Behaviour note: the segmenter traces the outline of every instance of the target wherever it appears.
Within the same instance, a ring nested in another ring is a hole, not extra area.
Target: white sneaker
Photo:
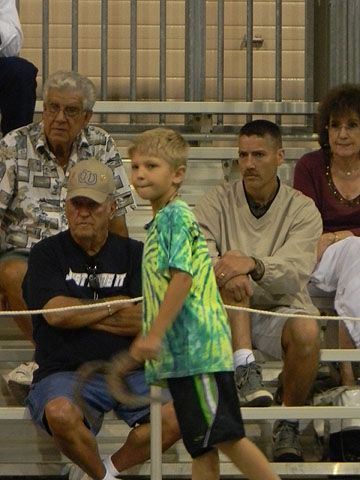
[[[68,479],[71,480],[91,480],[91,476],[90,478],[79,466],[75,464],[71,464],[69,470],[68,475]]]
[[[33,372],[38,368],[38,364],[33,361],[21,364],[15,368],[7,374],[3,375],[3,377],[8,386],[9,389],[14,398],[22,405],[24,405],[25,399],[29,392],[29,389],[32,382],[33,376]]]
[[[68,467],[69,465],[68,476],[68,480],[91,480],[91,476],[90,478],[78,465],[74,464],[67,464]],[[117,480],[123,480],[118,477],[112,477]]]
[[[38,367],[38,365],[35,361],[23,363],[16,367],[11,371],[7,374],[3,375],[4,380],[9,384],[9,382],[13,382],[22,385],[30,386],[32,382],[33,377],[33,373]]]

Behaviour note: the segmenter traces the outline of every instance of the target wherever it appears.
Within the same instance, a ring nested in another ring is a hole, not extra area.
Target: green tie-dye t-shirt
[[[159,211],[149,226],[144,250],[143,263],[143,332],[146,334],[158,312],[171,278],[169,269],[175,269],[188,273],[192,278],[192,284],[183,307],[164,337],[160,357],[155,361],[147,361],[146,366],[147,381],[151,384],[167,378],[188,376],[203,373],[233,370],[233,362],[229,322],[217,286],[206,242],[195,218],[187,204],[180,200],[176,200]]]

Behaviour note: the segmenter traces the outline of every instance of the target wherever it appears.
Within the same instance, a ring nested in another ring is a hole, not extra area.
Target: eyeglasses
[[[53,116],[57,116],[58,115],[60,111],[62,111],[65,117],[68,118],[75,118],[80,115],[83,111],[83,109],[78,107],[72,106],[67,106],[63,108],[61,108],[59,104],[53,103],[47,103],[46,106],[46,111]]]
[[[98,293],[100,288],[100,284],[99,279],[97,275],[97,267],[96,265],[92,266],[87,265],[86,267],[86,271],[88,276],[87,281],[88,281],[88,285],[93,291],[94,299],[98,299]]]
[[[335,133],[339,133],[343,128],[349,133],[353,133],[357,132],[360,128],[360,124],[355,121],[349,121],[348,123],[342,124],[339,123],[335,121],[332,121],[327,127],[328,130],[333,132]]]

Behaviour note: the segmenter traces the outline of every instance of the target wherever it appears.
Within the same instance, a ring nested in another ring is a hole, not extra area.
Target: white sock
[[[110,474],[111,473],[107,471],[105,477],[104,476],[103,480],[117,480],[115,476],[114,478],[114,476]]]
[[[116,468],[113,463],[110,455],[103,460],[103,463],[105,467],[107,472],[108,472],[113,476],[115,477],[119,475],[120,473]]]
[[[248,349],[238,349],[240,350],[236,350],[233,354],[234,367],[236,368],[239,366],[244,366],[249,364],[255,361],[255,358],[253,354],[252,350]]]

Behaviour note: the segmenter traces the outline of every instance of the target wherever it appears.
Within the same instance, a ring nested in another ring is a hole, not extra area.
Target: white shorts
[[[253,347],[277,359],[281,359],[283,350],[281,341],[282,337],[282,332],[287,319],[296,317],[296,314],[306,314],[307,312],[298,308],[286,307],[274,307],[270,311],[289,314],[285,317],[281,316],[275,316],[268,314],[254,313],[250,313],[251,331],[251,338]]]
[[[311,283],[324,292],[335,294],[334,303],[335,309],[338,315],[352,317],[360,317],[360,237],[351,236],[332,245],[326,249],[320,261],[316,266],[311,278]],[[344,322],[357,348],[360,348],[360,321],[345,320]]]

